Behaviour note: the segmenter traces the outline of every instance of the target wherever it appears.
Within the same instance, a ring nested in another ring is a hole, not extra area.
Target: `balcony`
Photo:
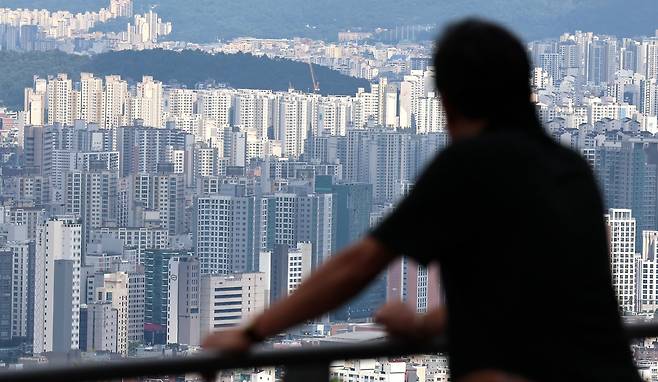
[[[196,373],[210,377],[223,370],[277,366],[282,365],[284,382],[330,381],[330,364],[334,361],[348,359],[361,359],[395,357],[416,354],[424,354],[447,353],[448,348],[446,340],[440,337],[423,342],[412,342],[393,340],[353,345],[331,345],[281,350],[254,350],[245,354],[237,355],[208,353],[188,357],[142,360],[129,360],[113,363],[91,364],[72,366],[48,366],[20,371],[0,372],[0,382],[40,382],[103,381],[174,376]],[[658,337],[658,324],[627,324],[626,331],[629,340]]]

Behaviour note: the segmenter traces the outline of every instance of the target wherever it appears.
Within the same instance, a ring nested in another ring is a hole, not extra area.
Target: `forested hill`
[[[213,55],[199,51],[190,50],[179,52],[162,50],[112,52],[89,57],[66,54],[58,51],[21,53],[4,51],[0,52],[0,104],[15,109],[22,109],[24,88],[32,86],[34,75],[44,76],[66,73],[76,80],[81,72],[91,72],[98,76],[117,74],[130,81],[139,81],[143,75],[150,75],[164,83],[185,85],[190,88],[201,82],[212,81],[238,88],[266,89],[284,92],[291,85],[296,89],[305,91],[312,88],[308,64],[281,59],[273,59],[245,54],[219,54]],[[315,75],[321,87],[322,94],[353,95],[359,87],[368,87],[368,81],[347,76],[324,67],[314,66]]]

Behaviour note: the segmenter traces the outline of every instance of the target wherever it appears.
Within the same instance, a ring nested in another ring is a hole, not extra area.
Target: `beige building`
[[[234,327],[247,322],[252,317],[266,308],[269,304],[269,293],[266,274],[260,273],[246,273],[230,275],[205,275],[201,277],[200,294],[200,315],[201,337],[210,332]]]
[[[128,301],[129,292],[128,285],[129,281],[128,274],[124,272],[116,272],[104,275],[104,286],[96,289],[96,301],[101,302],[111,302],[112,308],[117,311],[116,352],[120,354],[127,355],[128,351],[128,337],[129,315],[129,305]]]

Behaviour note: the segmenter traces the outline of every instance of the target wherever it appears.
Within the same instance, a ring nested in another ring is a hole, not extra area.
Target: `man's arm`
[[[366,237],[333,257],[326,262],[304,282],[300,286],[297,290],[288,297],[277,302],[253,320],[248,330],[238,329],[215,333],[208,336],[204,341],[203,346],[208,349],[227,350],[245,350],[257,339],[262,339],[281,332],[286,329],[317,317],[338,307],[363,289],[395,258],[395,254],[372,238]]]

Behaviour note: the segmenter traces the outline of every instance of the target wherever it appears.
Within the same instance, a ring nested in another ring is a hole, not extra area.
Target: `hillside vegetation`
[[[67,73],[73,78],[79,78],[79,72],[90,72],[100,76],[117,74],[132,82],[141,80],[142,75],[151,75],[156,79],[166,83],[174,83],[191,88],[201,82],[213,82],[225,84],[237,88],[268,89],[278,91],[287,90],[290,85],[299,90],[307,90],[312,88],[308,64],[280,59],[272,59],[244,54],[227,55],[223,54],[212,55],[198,51],[189,51],[178,52],[162,50],[112,52],[89,57],[85,56],[69,55],[58,51],[21,53],[0,51],[0,104],[16,109],[22,108],[24,88],[32,85],[34,74],[43,77],[60,73]],[[324,67],[315,66],[314,71],[324,94],[351,95],[355,93],[358,87],[368,87],[368,81],[347,76]]]

